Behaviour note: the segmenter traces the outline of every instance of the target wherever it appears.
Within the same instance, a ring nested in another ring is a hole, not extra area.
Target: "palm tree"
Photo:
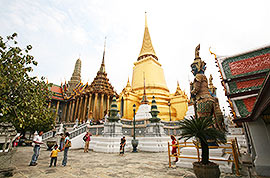
[[[209,162],[209,149],[208,145],[207,140],[213,140],[216,142],[226,143],[226,138],[225,133],[213,127],[214,122],[213,121],[211,117],[209,118],[201,118],[195,119],[195,118],[191,116],[191,119],[185,119],[181,121],[180,122],[180,130],[182,131],[180,139],[184,138],[187,140],[193,137],[197,138],[200,141],[202,150],[202,159],[201,163],[204,164],[208,164]]]

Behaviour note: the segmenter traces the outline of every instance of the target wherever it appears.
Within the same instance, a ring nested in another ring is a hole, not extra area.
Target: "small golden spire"
[[[144,84],[144,93],[141,103],[144,104],[148,104],[149,102],[147,99],[146,92],[145,79],[145,72],[143,72]]]
[[[126,87],[131,87],[129,79],[129,76],[128,79]]]
[[[147,12],[145,12],[145,27],[148,27],[147,22]]]
[[[103,55],[102,62],[99,72],[105,73],[105,61],[104,63],[105,58],[105,54],[106,42],[106,35],[105,37],[104,46],[104,50]]]

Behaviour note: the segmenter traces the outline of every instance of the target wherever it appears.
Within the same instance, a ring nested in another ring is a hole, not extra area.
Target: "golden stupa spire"
[[[102,63],[99,71],[103,73],[105,73],[105,61],[104,63],[105,58],[105,54],[106,42],[106,38],[105,36],[104,46],[104,50],[103,54]]]
[[[148,29],[147,20],[147,16],[145,11],[145,28],[143,42],[141,50],[137,60],[139,61],[141,59],[148,56],[151,56],[157,60],[158,60],[158,59],[154,50],[151,40],[150,34]]]

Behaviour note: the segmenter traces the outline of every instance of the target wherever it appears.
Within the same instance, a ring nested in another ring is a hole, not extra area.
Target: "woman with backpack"
[[[64,151],[64,157],[62,161],[62,166],[66,166],[67,162],[67,155],[68,151],[71,146],[71,142],[69,138],[69,134],[70,135],[67,131],[65,134],[65,138],[64,143],[65,143],[64,146],[61,151],[65,150]]]
[[[90,136],[92,136],[92,134],[91,133],[87,131],[86,135],[83,137],[83,139],[85,142],[84,152],[88,152],[89,148],[89,143],[91,139],[90,140]]]

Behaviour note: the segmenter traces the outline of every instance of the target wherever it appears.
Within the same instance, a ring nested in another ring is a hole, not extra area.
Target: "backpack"
[[[71,147],[71,141],[69,139],[66,147],[68,148]]]
[[[86,134],[83,138],[84,141],[86,141],[87,137],[86,138]]]

